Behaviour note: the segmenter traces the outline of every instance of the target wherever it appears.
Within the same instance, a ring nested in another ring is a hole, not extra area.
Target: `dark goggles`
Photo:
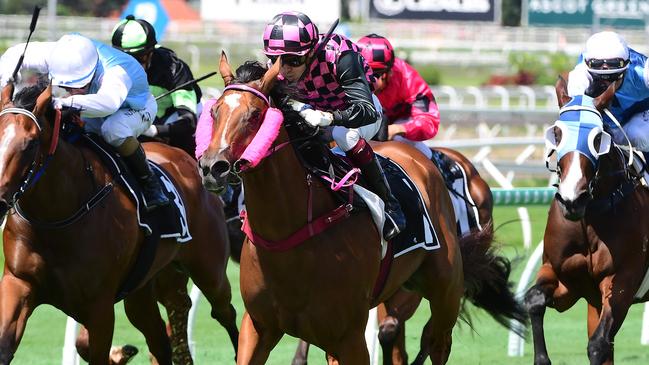
[[[623,68],[629,62],[621,58],[615,58],[613,59],[589,59],[585,61],[587,65],[590,69],[614,69]]]
[[[307,60],[307,56],[305,55],[301,56],[286,54],[285,55],[281,55],[282,65],[286,65],[292,67],[298,67],[305,64]],[[278,57],[280,57],[280,56],[274,55],[269,55],[268,58],[272,61],[270,62],[275,63]]]

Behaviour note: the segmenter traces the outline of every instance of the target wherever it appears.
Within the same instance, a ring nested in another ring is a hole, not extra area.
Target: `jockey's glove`
[[[158,130],[156,126],[157,125],[152,124],[149,128],[142,133],[142,135],[149,137],[154,137],[158,135]]]
[[[333,121],[333,114],[328,112],[320,111],[321,110],[306,109],[299,113],[305,120],[309,124],[314,127],[318,127],[318,126],[322,127],[330,125]]]
[[[67,97],[66,98],[54,97],[52,99],[52,104],[55,109],[61,109],[64,107],[70,107],[71,105],[71,99]]]
[[[295,111],[297,112],[301,112],[307,109],[312,109],[314,108],[310,105],[293,99],[290,99],[285,103]]]

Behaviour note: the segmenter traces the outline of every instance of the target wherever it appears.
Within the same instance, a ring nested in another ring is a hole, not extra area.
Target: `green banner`
[[[591,26],[595,25],[621,27],[641,27],[645,26],[645,20],[649,18],[649,1],[635,0],[527,0],[527,25],[554,25]]]

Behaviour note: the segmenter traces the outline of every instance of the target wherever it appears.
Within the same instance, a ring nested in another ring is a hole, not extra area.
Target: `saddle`
[[[110,172],[117,183],[122,186],[137,208],[137,220],[140,227],[145,233],[144,242],[134,265],[117,295],[116,302],[122,299],[139,285],[148,272],[153,262],[158,243],[161,238],[174,238],[180,243],[185,243],[192,239],[189,229],[184,203],[172,180],[160,166],[151,161],[149,163],[164,189],[167,196],[173,203],[149,212],[145,208],[141,189],[135,177],[129,170],[116,151],[99,136],[87,133],[78,125],[74,123],[63,123],[61,137],[73,144],[82,145],[94,151]]]

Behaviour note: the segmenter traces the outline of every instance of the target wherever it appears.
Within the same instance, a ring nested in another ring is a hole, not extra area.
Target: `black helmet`
[[[133,55],[139,54],[154,48],[157,43],[155,30],[151,24],[142,19],[135,19],[133,15],[128,15],[127,17],[116,25],[113,31],[112,38],[112,45],[116,48]]]

